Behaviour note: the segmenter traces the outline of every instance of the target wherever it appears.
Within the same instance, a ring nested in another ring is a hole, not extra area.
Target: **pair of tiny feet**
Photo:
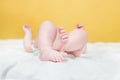
[[[68,34],[64,29],[63,27],[59,27],[58,29],[57,27],[57,32],[56,39],[55,39],[52,47],[50,48],[52,49],[48,49],[40,51],[40,59],[44,61],[48,61],[59,62],[63,61],[68,54],[69,53],[64,52],[65,45],[66,45],[69,39],[69,35]],[[25,32],[24,43],[24,47],[27,52],[32,52],[32,44],[33,44],[35,48],[40,48],[37,42],[32,40],[32,32],[29,26],[28,25],[24,25],[23,28],[24,34]],[[81,28],[81,26],[79,25],[77,25],[77,28]],[[76,54],[72,54],[73,56]]]

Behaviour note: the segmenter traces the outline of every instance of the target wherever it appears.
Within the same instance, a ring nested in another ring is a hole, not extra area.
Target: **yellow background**
[[[120,0],[0,0],[0,39],[22,38],[23,38],[23,34],[22,27],[23,24],[29,24],[31,27],[33,31],[33,38],[34,38],[37,32],[38,27],[40,23],[46,20],[50,20],[56,24],[56,26],[60,26],[61,25],[68,31],[72,30],[77,23],[80,23],[85,25],[86,30],[88,34],[88,38],[89,42],[94,42],[98,41],[111,42],[113,41],[116,42],[120,41]]]

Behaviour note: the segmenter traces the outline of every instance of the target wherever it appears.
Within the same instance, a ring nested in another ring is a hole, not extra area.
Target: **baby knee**
[[[44,25],[53,25],[53,23],[51,21],[47,20],[42,23]]]

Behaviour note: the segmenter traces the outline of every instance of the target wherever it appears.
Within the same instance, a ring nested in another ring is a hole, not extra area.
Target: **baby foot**
[[[64,58],[68,55],[65,53],[60,53],[54,50],[50,49],[51,50],[47,50],[41,51],[40,58],[42,61],[47,61],[60,62],[64,60]]]
[[[24,26],[23,24],[23,31],[26,33],[31,33],[31,30],[29,26],[25,24]]]
[[[78,24],[74,27],[77,29],[79,29],[83,28],[84,30],[84,25]]]
[[[24,47],[27,52],[32,52],[32,35],[30,27],[27,25],[23,25],[23,30],[25,34],[23,42]]]
[[[53,44],[53,49],[57,50],[58,51],[62,51],[63,50],[65,45],[68,41],[68,35],[66,31],[61,27],[57,29],[57,34],[55,42]]]

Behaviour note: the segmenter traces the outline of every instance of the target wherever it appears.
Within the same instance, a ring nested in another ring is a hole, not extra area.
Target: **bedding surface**
[[[69,55],[63,62],[56,63],[47,61],[40,61],[39,58],[39,54],[33,54],[25,52],[24,48],[23,47],[23,40],[21,39],[17,40],[0,40],[0,80],[120,80],[120,43],[101,43],[103,42],[95,43],[88,43],[87,46],[87,50],[86,54],[82,54],[80,57],[76,58],[73,57]]]

